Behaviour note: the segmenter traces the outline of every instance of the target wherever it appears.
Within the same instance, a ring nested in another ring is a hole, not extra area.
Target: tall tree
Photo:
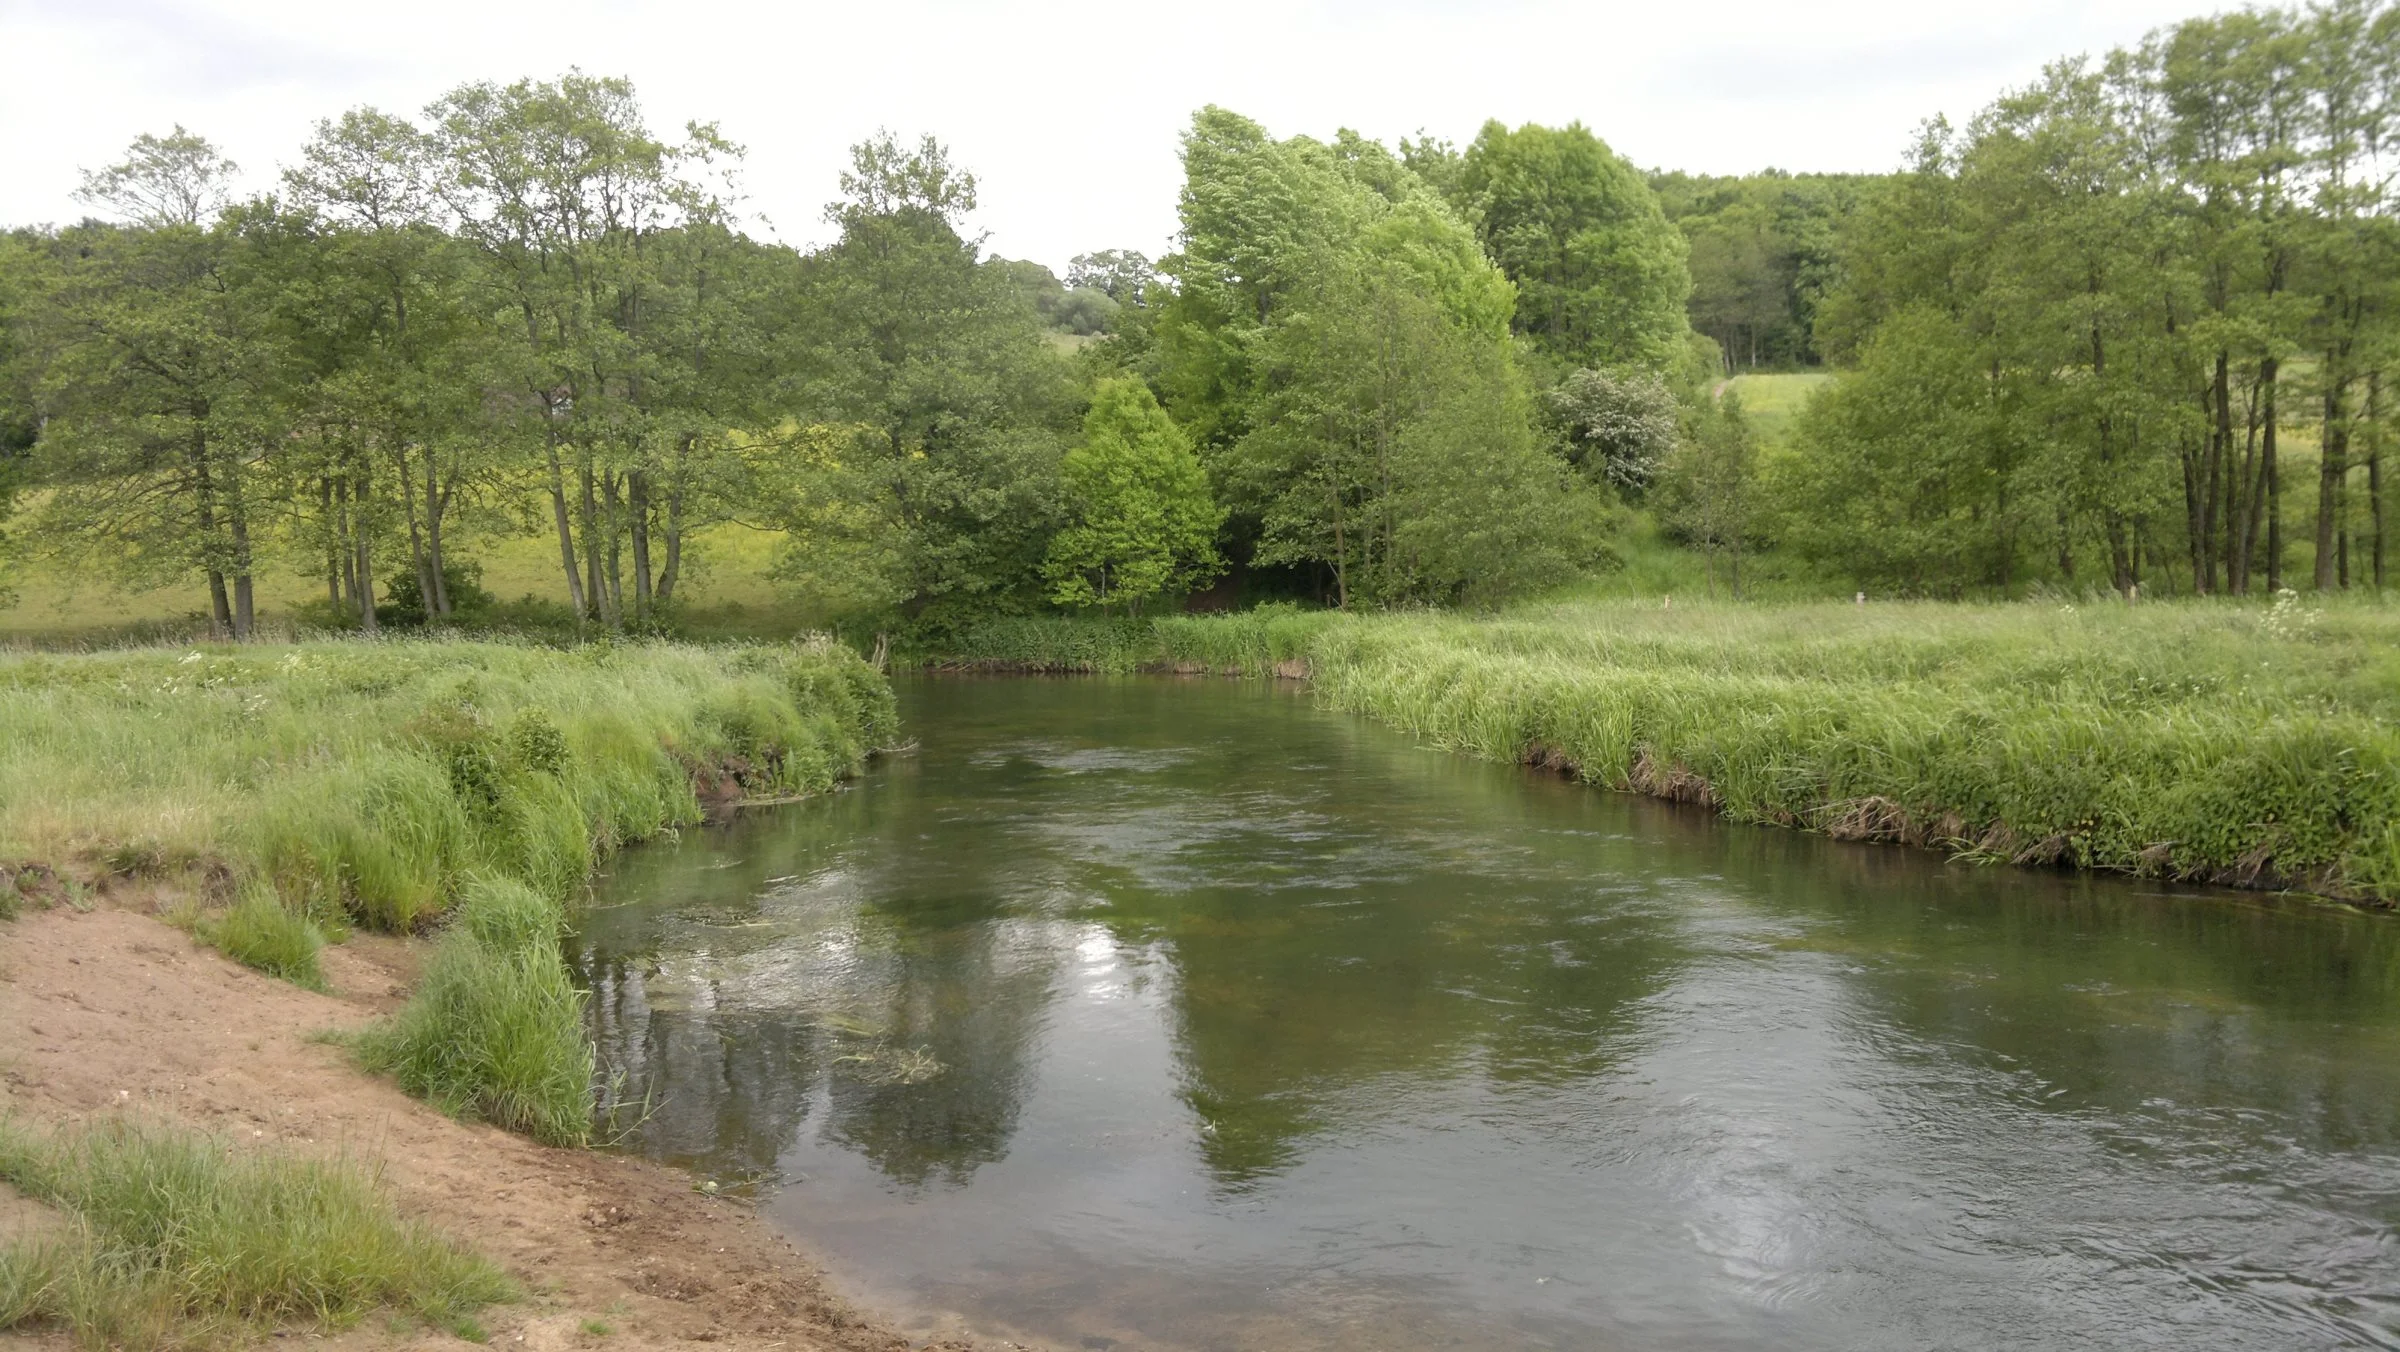
[[[1516,326],[1562,367],[1625,365],[1665,366],[1681,355],[1687,323],[1685,304],[1691,285],[1684,238],[1667,219],[1645,178],[1578,122],[1559,130],[1530,123],[1513,131],[1489,121],[1461,156],[1456,187],[1463,214],[1472,222],[1488,254],[1517,286]]]

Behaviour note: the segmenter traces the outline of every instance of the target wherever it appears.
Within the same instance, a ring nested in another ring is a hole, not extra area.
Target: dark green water
[[[636,1146],[753,1193],[863,1302],[934,1328],[968,1327],[1075,1348],[2259,1348],[2400,1346],[2400,922],[2310,905],[1946,863],[1935,856],[1723,824],[1688,810],[1444,755],[1264,684],[1158,680],[919,680],[902,688],[917,753],[884,762],[851,791],[619,856],[574,944],[604,1063],[658,1103]]]

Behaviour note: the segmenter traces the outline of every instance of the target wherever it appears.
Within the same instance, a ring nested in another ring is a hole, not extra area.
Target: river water
[[[921,749],[883,761],[846,792],[618,855],[571,942],[604,1067],[653,1108],[628,1145],[748,1196],[828,1263],[845,1292],[926,1332],[968,1329],[1071,1348],[2263,1348],[2400,1346],[2400,921],[2302,902],[1950,863],[1935,855],[1722,823],[1700,812],[1443,754],[1269,684],[1153,678],[903,681],[903,717]]]

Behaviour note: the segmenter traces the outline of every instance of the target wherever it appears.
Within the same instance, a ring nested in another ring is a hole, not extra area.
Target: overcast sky
[[[1073,253],[1113,246],[1163,252],[1174,229],[1177,134],[1195,108],[1214,101],[1255,117],[1277,135],[1351,127],[1386,141],[1422,130],[1464,142],[1484,120],[1585,123],[1637,164],[1723,173],[1760,169],[1879,170],[1895,166],[1916,123],[1937,112],[1961,119],[2053,58],[2130,43],[2157,25],[2211,8],[2210,0],[2030,0],[1978,5],[1860,0],[1587,3],[1323,0],[1150,6],[1127,3],[944,3],[940,0],[536,4],[493,1],[0,0],[0,225],[73,220],[78,170],[108,164],[134,135],[180,123],[213,139],[243,165],[247,187],[267,188],[318,119],[362,102],[409,114],[462,81],[554,75],[570,66],[634,79],[656,130],[704,118],[746,147],[748,207],[784,240],[815,242],[846,146],[879,127],[940,135],[981,181],[979,223],[995,252],[1062,266]]]

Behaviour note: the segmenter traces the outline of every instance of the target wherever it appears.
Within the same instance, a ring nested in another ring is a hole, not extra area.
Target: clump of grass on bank
[[[427,1099],[454,1116],[484,1120],[559,1147],[588,1145],[592,1135],[594,1054],[584,1035],[584,994],[575,988],[557,945],[564,914],[556,903],[514,880],[479,875],[467,883],[456,916],[406,1007],[356,1043],[361,1062],[370,1070],[393,1075],[404,1090]]]
[[[128,1346],[203,1344],[242,1330],[285,1322],[341,1326],[374,1309],[391,1308],[455,1330],[472,1331],[471,1316],[484,1305],[515,1298],[514,1286],[497,1267],[398,1215],[376,1181],[355,1166],[270,1151],[236,1150],[222,1139],[120,1118],[48,1134],[0,1120],[0,1179],[67,1214],[73,1224],[66,1234],[0,1249],[0,1328],[63,1326],[89,1344]]]
[[[325,939],[314,922],[285,904],[269,886],[254,884],[244,889],[239,900],[220,917],[203,919],[197,928],[200,937],[242,964],[313,990],[326,989],[319,957]]]
[[[2252,886],[2286,886],[2389,904],[2400,896],[2400,606],[2365,598],[2328,601],[2287,596],[2269,605],[2229,601],[1807,604],[1782,606],[1589,600],[1535,605],[1484,617],[1424,613],[1357,617],[1289,611],[1157,619],[1140,667],[1269,672],[1302,661],[1320,698],[1473,755],[1552,764],[1594,783],[1707,804],[1735,818],[1943,848],[1986,859],[2107,869]]]

